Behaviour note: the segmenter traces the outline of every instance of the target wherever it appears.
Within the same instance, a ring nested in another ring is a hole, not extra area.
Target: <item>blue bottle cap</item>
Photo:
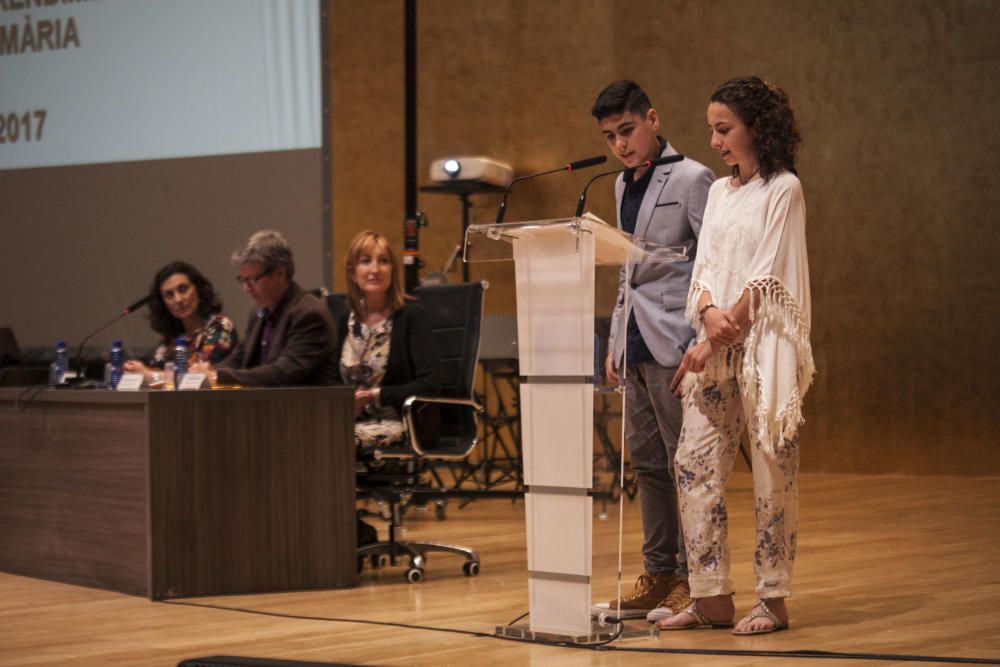
[[[58,340],[56,344],[57,349],[58,348],[66,348],[66,342],[62,340]]]
[[[119,347],[122,345],[122,341],[119,339],[114,339],[112,342],[112,346],[115,347]]]
[[[185,339],[183,336],[179,336],[176,340],[176,345],[184,346],[186,343]]]

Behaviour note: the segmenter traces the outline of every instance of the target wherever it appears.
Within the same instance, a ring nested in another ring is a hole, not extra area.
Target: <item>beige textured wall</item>
[[[818,2],[767,0],[754,2],[526,0],[420,0],[418,7],[419,178],[424,186],[430,161],[445,154],[484,154],[510,161],[519,175],[606,151],[588,111],[597,91],[614,78],[634,78],[646,88],[664,121],[664,132],[680,151],[723,174],[724,167],[708,146],[704,115],[707,98],[718,82],[752,72],[783,86],[792,99],[806,140],[799,162],[807,200],[814,311],[813,342],[819,374],[808,400],[802,462],[804,470],[1000,475],[1000,441],[997,424],[1000,366],[994,322],[999,312],[993,256],[1000,247],[995,216],[1000,200],[993,182],[1000,170],[995,113],[1000,97],[996,44],[1000,35],[1000,3],[991,1],[885,0]],[[345,244],[361,227],[376,227],[400,242],[403,211],[402,2],[332,0],[332,27],[335,275],[339,278]],[[511,198],[508,221],[570,215],[587,173],[521,183]],[[458,198],[421,194],[420,205],[432,221],[420,244],[429,269],[438,269],[461,234]],[[511,267],[474,265],[471,277],[491,281],[487,307],[497,313],[514,311]],[[607,220],[614,221],[611,180],[592,188],[589,208]],[[490,222],[495,215],[496,196],[477,196],[472,222]]]

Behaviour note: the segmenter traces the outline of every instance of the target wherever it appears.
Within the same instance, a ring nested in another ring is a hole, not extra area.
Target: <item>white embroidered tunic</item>
[[[732,186],[730,177],[717,180],[710,189],[687,305],[687,315],[698,333],[698,341],[706,340],[706,333],[696,313],[702,292],[710,292],[714,304],[723,310],[734,306],[746,289],[750,289],[750,326],[742,331],[743,356],[720,351],[710,359],[700,377],[720,380],[736,375],[751,414],[755,415],[762,446],[772,452],[796,434],[802,419],[802,401],[815,372],[809,336],[811,320],[810,290],[805,228],[806,214],[801,185],[796,175],[784,171],[766,182],[759,178],[739,187]]]

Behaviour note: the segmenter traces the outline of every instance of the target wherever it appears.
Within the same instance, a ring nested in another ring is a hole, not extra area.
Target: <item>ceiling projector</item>
[[[431,180],[435,182],[464,181],[478,181],[501,187],[507,187],[513,179],[513,171],[511,165],[483,156],[456,156],[437,159],[431,164],[430,173]]]

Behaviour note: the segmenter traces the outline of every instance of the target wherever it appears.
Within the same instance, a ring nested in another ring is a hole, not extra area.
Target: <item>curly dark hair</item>
[[[787,95],[783,90],[755,76],[732,79],[720,85],[710,97],[710,102],[725,104],[752,133],[754,149],[756,153],[760,175],[766,181],[782,171],[788,171],[796,175],[795,162],[796,152],[802,141]],[[733,177],[739,177],[739,165],[733,167]]]
[[[182,261],[174,261],[161,268],[156,274],[150,290],[151,301],[149,305],[151,328],[167,341],[184,334],[183,323],[172,315],[163,300],[160,289],[163,283],[171,276],[178,273],[187,276],[197,291],[199,301],[198,314],[205,320],[222,310],[222,302],[211,284],[194,266]]]

